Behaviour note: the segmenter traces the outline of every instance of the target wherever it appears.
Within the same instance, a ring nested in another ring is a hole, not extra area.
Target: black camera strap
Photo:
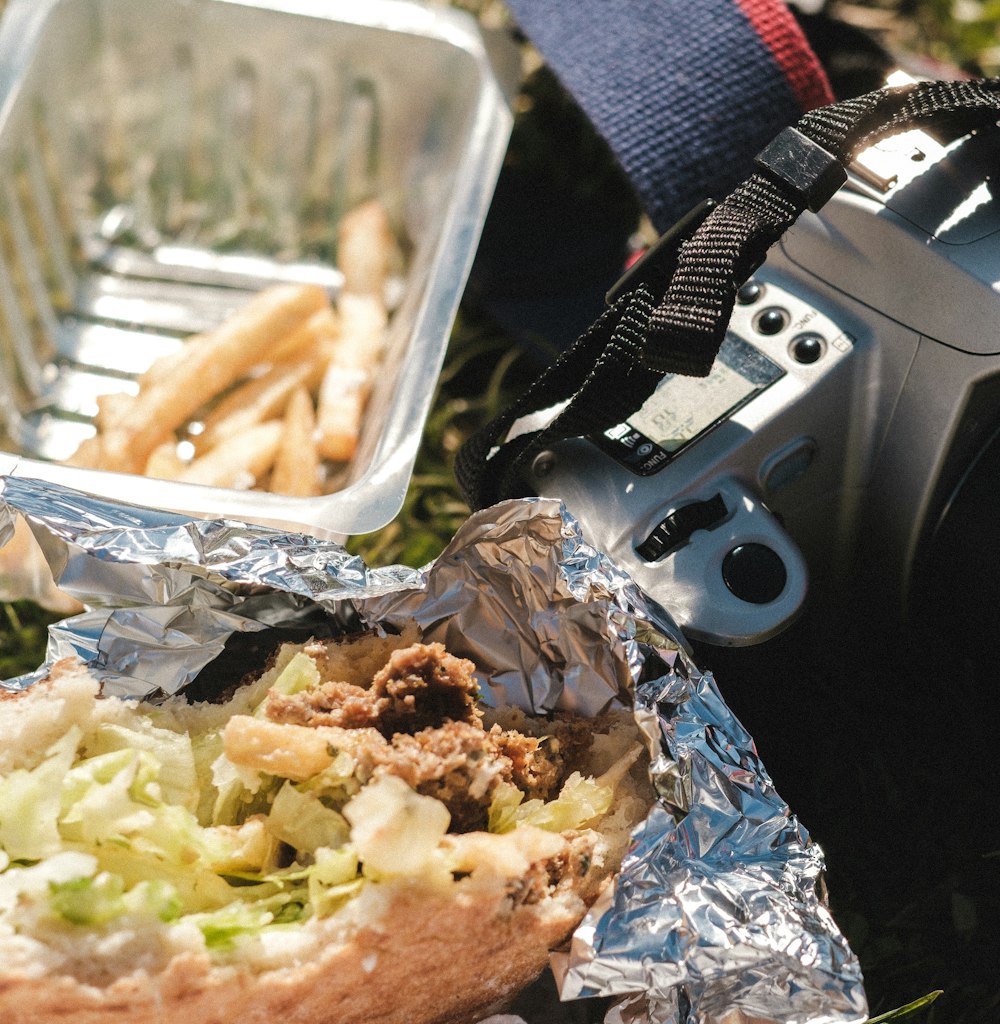
[[[936,133],[953,138],[996,124],[1000,116],[1000,78],[921,83],[886,88],[810,111],[794,127],[786,128],[757,156],[754,172],[719,203],[707,201],[677,222],[610,292],[606,312],[504,412],[468,439],[456,458],[456,478],[467,502],[474,509],[528,493],[525,481],[533,459],[558,439],[599,434],[625,421],[651,395],[665,373],[707,376],[723,341],[738,289],[764,261],[767,252],[806,209],[819,210],[846,180],[846,169],[857,153],[889,135],[931,125]]]

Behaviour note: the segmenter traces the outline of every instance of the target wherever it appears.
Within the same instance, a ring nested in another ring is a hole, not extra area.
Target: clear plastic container
[[[380,529],[396,515],[403,500],[450,332],[508,140],[512,120],[509,104],[474,18],[452,9],[395,0],[11,0],[0,24],[0,392],[6,436],[0,474],[43,478],[107,497],[208,516],[232,517],[339,537]],[[308,498],[217,488],[67,466],[63,462],[92,431],[97,396],[134,387],[134,378],[184,337],[215,325],[254,292],[275,281],[311,281],[338,290],[336,230],[344,211],[372,196],[382,202],[406,256],[390,286],[391,317],[385,354],[367,409],[356,454],[335,492]]]

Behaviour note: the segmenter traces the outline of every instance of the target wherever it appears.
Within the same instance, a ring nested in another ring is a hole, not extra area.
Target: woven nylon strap
[[[607,309],[603,316],[506,411],[467,440],[456,459],[456,475],[466,501],[474,509],[528,493],[526,478],[533,458],[556,440],[600,433],[625,421],[652,393],[665,372],[707,376],[722,343],[739,286],[754,272],[774,244],[816,197],[767,162],[690,229],[690,236],[660,249],[656,265]],[[798,123],[797,132],[831,162],[846,165],[856,152],[891,134],[932,123],[935,130],[953,137],[996,123],[1000,116],[1000,78],[954,82],[930,82],[885,89],[809,112]],[[508,441],[506,435],[521,418],[557,406],[562,408],[544,428],[527,431]]]

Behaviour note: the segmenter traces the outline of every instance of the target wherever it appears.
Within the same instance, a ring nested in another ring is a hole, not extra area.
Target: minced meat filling
[[[556,795],[565,777],[565,767],[589,743],[589,731],[576,720],[556,719],[546,725],[546,737],[530,736],[515,729],[485,728],[476,701],[478,690],[471,662],[449,654],[441,643],[417,644],[395,652],[366,688],[332,680],[292,695],[271,692],[264,711],[275,722],[309,726],[330,726],[355,731],[351,751],[364,775],[395,774],[420,793],[442,800],[452,815],[451,831],[462,832],[485,828],[493,791],[500,781],[511,783],[531,798],[546,800]]]
[[[523,877],[510,884],[507,895],[515,906],[537,904],[552,894],[558,887],[570,885],[577,879],[586,876],[591,869],[594,843],[592,838],[577,834],[571,841],[567,849],[558,856],[533,864]]]
[[[377,672],[368,688],[335,681],[326,682],[315,688],[290,696],[271,694],[266,712],[273,721],[302,725],[350,728],[374,727],[388,738],[398,733],[415,733],[427,727],[439,725],[446,721],[472,722],[482,717],[475,703],[478,691],[472,662],[448,654],[442,644],[418,644],[393,652],[385,666]]]

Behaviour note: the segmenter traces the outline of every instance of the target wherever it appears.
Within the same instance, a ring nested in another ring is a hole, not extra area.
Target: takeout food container
[[[0,400],[4,413],[0,474],[50,480],[103,496],[213,517],[234,517],[332,536],[366,533],[386,525],[401,507],[457,307],[509,136],[511,111],[475,20],[456,10],[392,0],[12,0],[0,25]],[[93,430],[97,396],[124,389],[157,357],[174,350],[185,336],[213,327],[260,288],[281,281],[319,282],[335,297],[341,280],[335,252],[337,226],[346,210],[371,197],[383,204],[404,254],[402,269],[391,281],[389,333],[355,454],[337,491],[308,499],[182,483],[64,465],[64,461]]]

